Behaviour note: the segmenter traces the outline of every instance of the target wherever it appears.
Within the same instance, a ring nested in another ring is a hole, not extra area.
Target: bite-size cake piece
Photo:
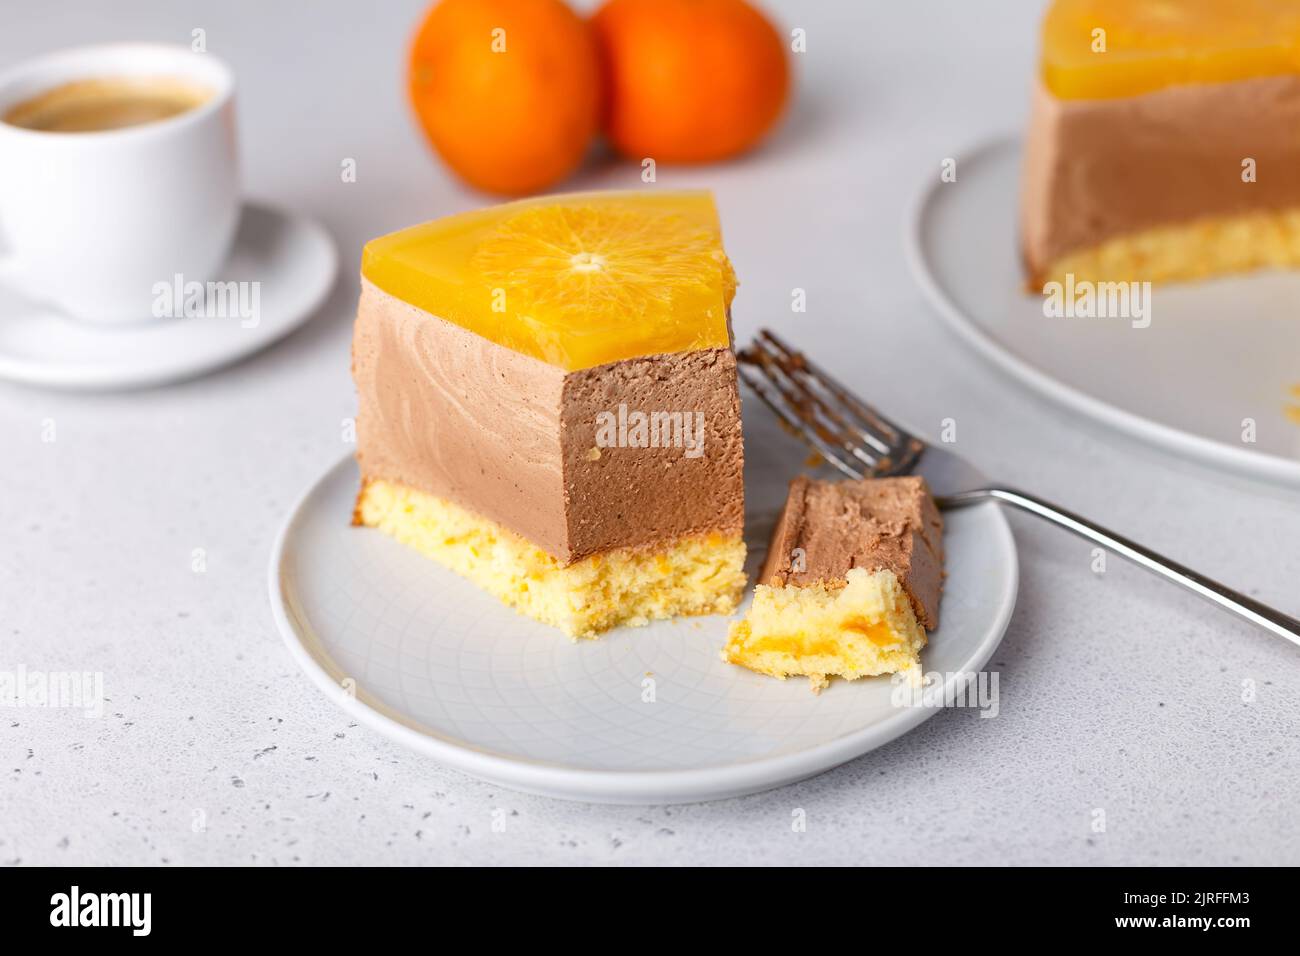
[[[438,220],[372,240],[363,251],[361,296],[353,339],[353,373],[359,396],[357,435],[361,485],[353,522],[380,529],[473,581],[517,610],[575,636],[589,637],[611,627],[679,615],[732,612],[744,587],[742,444],[736,371],[728,317],[736,281],[722,247],[719,221],[709,194],[657,192],[547,196]]]
[[[936,628],[943,577],[942,520],[922,477],[905,477],[832,483],[800,477],[792,482],[747,616],[732,624],[723,656],[728,661],[781,679],[797,675],[810,677],[814,692],[826,687],[832,675],[850,679],[917,669],[927,630]]]
[[[1300,266],[1300,0],[1054,0],[1043,23],[1041,57],[1024,156],[1021,210],[1021,249],[1032,288],[1073,275],[1076,281],[1159,281],[1193,279],[1260,268]]]

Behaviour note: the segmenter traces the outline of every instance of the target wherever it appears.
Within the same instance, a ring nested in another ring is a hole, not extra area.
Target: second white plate
[[[1131,321],[1117,318],[1045,318],[1042,296],[1024,292],[1017,231],[1020,144],[1005,139],[959,156],[956,182],[940,183],[937,176],[922,194],[909,221],[907,243],[913,270],[926,297],[955,332],[1003,369],[1036,390],[1095,419],[1178,453],[1257,477],[1300,485],[1300,422],[1289,416],[1300,411],[1300,318],[1300,272],[1269,272],[1197,283],[1153,287],[1149,328],[1134,328]]]
[[[572,643],[558,631],[518,615],[469,583],[378,532],[349,525],[359,475],[350,457],[328,470],[295,507],[277,541],[269,571],[274,618],[293,657],[319,689],[359,721],[449,766],[508,787],[562,798],[617,803],[691,802],[747,794],[803,779],[856,757],[903,734],[936,712],[933,708],[901,706],[892,700],[889,678],[836,682],[816,697],[805,679],[775,680],[720,661],[728,620],[712,617],[617,629],[597,640]],[[939,627],[923,655],[924,669],[950,675],[981,670],[1003,635],[1014,606],[1018,579],[1016,549],[1006,521],[995,505],[950,514],[945,538],[948,574]],[[746,422],[746,488],[753,567],[784,495],[790,464],[807,455],[768,422],[757,439],[752,414]]]

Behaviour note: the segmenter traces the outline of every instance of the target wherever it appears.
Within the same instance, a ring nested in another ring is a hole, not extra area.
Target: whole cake
[[[731,626],[724,660],[782,679],[795,675],[808,676],[816,692],[826,686],[831,675],[849,679],[911,670],[919,666],[919,654],[927,641],[927,629],[936,629],[943,578],[942,520],[922,477],[907,477],[830,483],[801,477],[792,482],[747,617]]]
[[[1031,287],[1069,275],[1091,281],[1153,281],[1186,280],[1265,267],[1300,265],[1300,0],[1054,0],[1043,23],[1040,69],[1032,104],[1022,180],[1021,242]]]
[[[646,192],[559,196],[519,202],[426,223],[370,241],[363,252],[361,295],[353,341],[353,373],[359,397],[357,435],[361,485],[353,522],[380,529],[456,571],[515,608],[574,636],[589,637],[611,627],[679,615],[732,612],[744,587],[742,440],[729,308],[737,284],[722,247],[718,216],[708,193]]]

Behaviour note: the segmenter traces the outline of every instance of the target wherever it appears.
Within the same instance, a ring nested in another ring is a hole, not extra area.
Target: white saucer
[[[26,383],[72,389],[115,389],[141,387],[197,376],[261,350],[302,325],[325,300],[337,271],[337,253],[329,234],[315,221],[285,211],[251,203],[245,204],[231,256],[215,281],[260,281],[257,323],[234,316],[227,318],[163,318],[116,326],[96,326],[69,318],[49,307],[32,303],[0,285],[0,377]]]
[[[1020,143],[1000,140],[960,155],[955,183],[928,182],[913,211],[906,240],[913,270],[925,296],[954,331],[997,365],[1032,388],[1088,416],[1174,452],[1257,477],[1300,485],[1300,423],[1288,419],[1284,409],[1300,404],[1290,390],[1300,383],[1300,272],[1273,272],[1153,288],[1150,327],[1137,329],[1124,319],[1046,319],[1041,296],[1025,294],[1018,250],[1017,220]],[[1255,420],[1255,443],[1242,442],[1244,419]]]
[[[756,792],[809,777],[866,753],[919,725],[936,710],[892,704],[890,678],[837,681],[816,697],[805,679],[778,681],[720,661],[728,619],[712,617],[617,629],[594,641],[571,642],[558,631],[522,617],[454,574],[376,531],[349,525],[359,476],[350,457],[330,468],[295,505],[273,549],[269,582],[274,619],[294,659],[321,690],[354,718],[384,735],[454,768],[507,787],[566,799],[631,804],[696,802]],[[948,515],[948,572],[940,624],[923,656],[924,669],[952,673],[979,671],[1000,641],[1014,607],[1018,579],[1016,550],[1008,525],[995,505]],[[761,440],[746,421],[746,486],[751,569],[759,561],[791,471],[807,454],[767,423]],[[655,702],[642,700],[652,679]],[[746,411],[763,413],[751,399]]]

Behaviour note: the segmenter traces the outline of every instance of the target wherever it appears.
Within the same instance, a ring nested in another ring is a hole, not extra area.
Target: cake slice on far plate
[[[936,628],[943,577],[942,520],[922,477],[905,477],[832,483],[800,477],[793,481],[746,619],[732,624],[723,659],[775,677],[808,676],[818,692],[835,676],[850,679],[919,669],[919,655],[927,640],[927,631]]]
[[[1043,23],[1041,57],[1025,150],[1021,205],[1021,244],[1030,286],[1038,290],[1048,281],[1160,281],[1188,280],[1267,267],[1300,267],[1300,0],[1054,0]]]
[[[382,530],[459,573],[518,610],[576,637],[671,616],[732,612],[744,587],[742,444],[735,362],[728,313],[736,283],[722,246],[718,217],[709,194],[648,191],[546,197],[442,219],[376,239],[363,252],[361,296],[353,341],[353,372],[359,396],[357,431],[361,486],[353,521]]]

